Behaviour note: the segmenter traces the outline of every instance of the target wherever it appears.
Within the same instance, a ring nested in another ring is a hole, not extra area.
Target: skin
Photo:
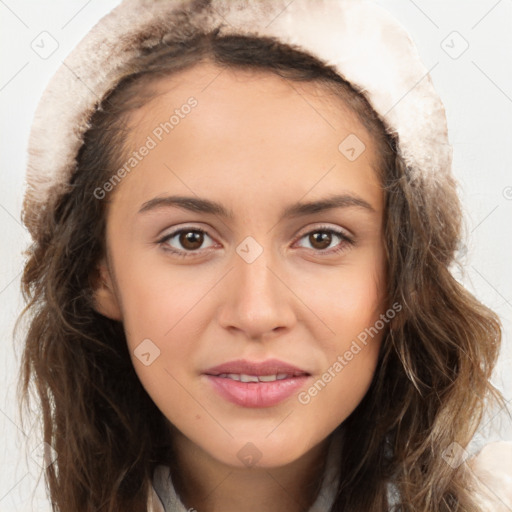
[[[383,330],[372,339],[306,406],[298,402],[297,393],[274,407],[251,409],[232,404],[216,393],[202,372],[215,365],[238,358],[260,361],[276,357],[311,373],[310,387],[343,354],[362,331],[376,322],[384,311],[385,267],[383,220],[384,195],[375,171],[377,156],[372,138],[344,104],[317,85],[293,83],[269,73],[223,69],[204,63],[171,77],[158,79],[156,98],[130,115],[131,138],[126,144],[132,151],[141,146],[157,125],[194,95],[199,104],[117,185],[110,198],[107,215],[107,254],[99,268],[102,279],[96,291],[96,306],[99,312],[124,324],[135,370],[147,392],[168,420],[172,430],[180,472],[172,477],[184,505],[206,512],[279,511],[306,510],[314,500],[331,432],[350,415],[365,395],[375,371]],[[356,206],[338,207],[294,218],[279,219],[284,206],[323,199],[335,192],[356,196],[370,204],[373,210]],[[195,196],[219,202],[233,213],[233,219],[168,205],[138,213],[147,201],[171,195]],[[355,134],[367,147],[355,161],[349,161],[337,146],[350,134]],[[252,237],[264,251],[250,264],[235,251],[247,235]],[[133,352],[147,338],[161,351],[158,357],[146,367]],[[207,233],[194,244],[177,236],[162,243],[161,238],[178,228],[204,229]],[[316,241],[312,234],[321,226],[342,231],[356,241],[352,246],[334,234],[326,242]],[[236,454],[250,441],[262,455],[255,466],[247,467]],[[196,255],[179,259],[168,248],[192,252]],[[343,246],[339,254],[331,250]]]

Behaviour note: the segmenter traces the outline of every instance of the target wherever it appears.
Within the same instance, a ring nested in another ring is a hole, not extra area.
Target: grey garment
[[[339,463],[341,455],[343,435],[343,431],[341,430],[335,433],[332,438],[330,444],[321,488],[314,503],[313,503],[308,512],[328,512],[334,501],[339,477]],[[193,512],[195,509],[187,509],[181,501],[174,488],[168,466],[160,465],[155,470],[153,480],[153,487],[158,497],[165,512]],[[394,486],[388,486],[388,498],[391,506],[396,503],[397,493]]]

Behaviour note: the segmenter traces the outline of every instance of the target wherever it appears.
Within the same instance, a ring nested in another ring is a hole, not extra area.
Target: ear
[[[92,278],[93,297],[94,303],[94,309],[101,314],[111,319],[121,321],[122,317],[121,309],[119,303],[115,290],[111,273],[105,259],[102,259],[98,265],[95,274]]]

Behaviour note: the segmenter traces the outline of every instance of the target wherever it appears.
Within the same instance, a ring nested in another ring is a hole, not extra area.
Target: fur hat
[[[335,68],[339,74],[365,96],[390,132],[398,136],[398,150],[406,165],[410,180],[421,179],[422,185],[428,189],[446,180],[451,171],[452,149],[448,141],[447,125],[444,107],[434,88],[428,71],[421,61],[414,43],[406,31],[386,10],[369,0],[224,0],[126,0],[100,20],[70,54],[50,81],[38,105],[29,138],[28,151],[27,185],[24,202],[23,220],[33,237],[37,231],[43,210],[54,206],[59,196],[69,190],[69,181],[76,167],[76,158],[93,113],[103,98],[125,75],[127,63],[141,52],[164,42],[188,40],[191,28],[206,32],[220,27],[220,35],[229,34],[271,36],[282,42],[294,45]]]

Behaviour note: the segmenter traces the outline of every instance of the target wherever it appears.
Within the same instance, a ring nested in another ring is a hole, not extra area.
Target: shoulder
[[[467,461],[469,467],[476,479],[476,497],[480,504],[481,511],[504,512],[509,512],[512,508],[512,441],[501,441],[487,444],[481,450],[478,454]]]

